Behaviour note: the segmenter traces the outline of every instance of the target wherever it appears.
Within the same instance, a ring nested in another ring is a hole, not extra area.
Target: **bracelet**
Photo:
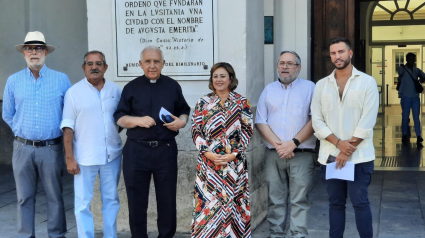
[[[338,148],[338,144],[340,140],[339,138],[336,144],[336,148]]]

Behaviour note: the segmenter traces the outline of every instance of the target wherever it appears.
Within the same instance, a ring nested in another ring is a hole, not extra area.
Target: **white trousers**
[[[117,188],[121,171],[121,158],[118,158],[104,165],[97,165],[87,166],[79,165],[80,173],[74,176],[75,206],[75,212],[78,234],[78,238],[94,238],[94,223],[92,214],[90,210],[90,206],[92,199],[95,180],[99,173],[100,179],[100,187],[102,204],[103,224],[103,230],[104,238],[117,238],[117,228],[116,219],[120,206],[119,198]]]

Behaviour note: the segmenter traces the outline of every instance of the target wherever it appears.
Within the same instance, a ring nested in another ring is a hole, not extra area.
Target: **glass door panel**
[[[385,158],[385,148],[386,150],[385,141],[385,133],[386,135],[385,128],[385,103],[384,99],[385,91],[385,84],[384,77],[385,71],[384,48],[383,46],[371,47],[370,71],[372,76],[376,81],[378,87],[379,95],[379,111],[377,117],[377,122],[374,128],[374,138],[375,152],[377,160],[375,160],[375,164],[379,163],[380,159]]]
[[[425,72],[425,45],[422,45],[422,48],[419,55],[417,57],[417,67],[421,69],[421,70]],[[422,115],[425,114],[425,96],[423,92],[421,95],[421,113]],[[421,118],[421,123],[425,118],[423,115]],[[423,85],[424,87],[425,83],[421,85]],[[423,125],[425,121],[421,124]]]
[[[378,88],[379,93],[380,95],[379,110],[379,114],[384,114],[385,112],[385,93],[384,76],[385,72],[384,57],[384,51],[382,46],[378,46],[380,47],[372,47],[372,51],[370,63],[371,63],[371,72],[372,76],[376,81]]]

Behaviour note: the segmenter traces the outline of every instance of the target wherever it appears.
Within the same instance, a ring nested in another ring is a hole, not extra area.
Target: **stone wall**
[[[44,34],[47,43],[56,47],[56,50],[47,56],[46,61],[46,65],[50,68],[67,74],[72,84],[75,83],[85,77],[81,66],[83,62],[83,57],[88,48],[87,14],[86,0],[21,0],[16,0],[10,1],[2,0],[0,3],[0,28],[2,31],[0,35],[0,99],[3,99],[4,89],[8,76],[25,68],[26,64],[22,54],[15,49],[15,45],[24,43],[25,37],[28,31],[40,31]]]
[[[250,191],[251,213],[251,226],[253,230],[264,220],[267,214],[268,200],[268,192],[266,184],[264,178],[264,174],[265,160],[264,155],[265,147],[264,142],[259,132],[254,128],[254,134],[248,149],[247,159],[248,163],[249,181]]]

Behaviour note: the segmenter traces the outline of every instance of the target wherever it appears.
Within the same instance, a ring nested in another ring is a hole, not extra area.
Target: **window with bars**
[[[372,21],[399,20],[416,20],[425,19],[425,0],[395,0],[393,1],[379,1],[376,6],[373,13]]]
[[[398,74],[398,70],[401,65],[404,65],[405,53],[406,52],[395,52],[395,63],[394,67],[395,71],[393,72],[396,74]]]

